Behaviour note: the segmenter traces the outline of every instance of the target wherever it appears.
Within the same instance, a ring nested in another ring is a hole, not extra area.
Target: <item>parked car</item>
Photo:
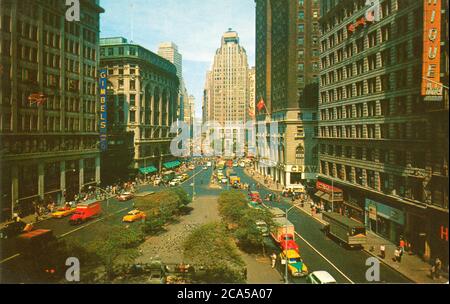
[[[336,281],[328,272],[324,271],[315,271],[311,273],[310,273],[306,279],[307,284],[308,283],[315,284],[334,284],[338,283]]]
[[[122,193],[117,196],[117,200],[120,201],[127,201],[133,198],[134,198],[134,194],[133,194],[130,192],[124,192]]]
[[[128,213],[128,214],[123,217],[122,221],[125,222],[132,222],[145,219],[146,218],[146,214],[145,213],[141,211],[136,209],[129,212]]]
[[[308,269],[302,258],[300,256],[298,252],[294,250],[285,250],[280,253],[280,259],[282,262],[282,264],[287,262],[288,264],[288,270],[292,277],[302,277],[307,275],[308,273]]]
[[[260,231],[262,236],[269,236],[269,231],[268,226],[266,222],[261,220],[259,220],[255,222],[257,229]]]
[[[169,183],[170,186],[178,186],[180,184],[180,180],[179,178],[176,178],[172,179]]]
[[[155,180],[153,182],[154,186],[157,186],[161,184],[162,180],[162,179],[158,177],[159,178],[155,178]]]

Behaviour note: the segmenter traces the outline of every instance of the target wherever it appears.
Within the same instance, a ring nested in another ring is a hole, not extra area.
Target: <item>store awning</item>
[[[331,202],[341,202],[343,201],[342,198],[339,198],[335,196],[334,197],[332,201],[332,195],[327,193],[324,193],[320,198],[326,201]]]
[[[138,170],[143,174],[147,174],[152,173],[159,171],[155,168],[157,167],[151,166],[147,166],[149,167],[142,167]]]
[[[321,198],[321,196],[325,194],[325,193],[321,191],[317,191],[315,194],[316,197]]]
[[[175,168],[181,165],[181,162],[178,160],[174,160],[176,161],[172,161],[164,163],[163,165],[166,169],[170,169]]]

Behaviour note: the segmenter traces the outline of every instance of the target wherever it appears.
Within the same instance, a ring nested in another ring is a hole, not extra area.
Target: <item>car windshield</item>
[[[300,258],[289,258],[289,264],[293,264],[301,262]]]
[[[291,235],[286,235],[288,236],[284,236],[284,240],[286,241],[290,241],[294,239],[293,238]]]

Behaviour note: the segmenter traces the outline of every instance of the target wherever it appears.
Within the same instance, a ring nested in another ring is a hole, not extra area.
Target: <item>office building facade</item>
[[[177,120],[177,103],[179,84],[179,80],[176,73],[176,68],[174,64],[150,51],[136,44],[128,43],[126,38],[101,38],[100,43],[100,64],[102,68],[107,70],[109,86],[113,89],[113,96],[117,96],[117,123],[126,125],[126,131],[134,133],[134,159],[132,167],[143,173],[160,171],[165,162],[171,161],[173,157],[170,151],[170,143],[174,136],[170,131],[171,124]]]
[[[317,164],[317,144],[316,140],[318,89],[320,38],[319,15],[319,1],[286,1],[256,0],[256,104],[263,100],[265,107],[256,111],[256,119],[259,124],[278,122],[278,138],[272,138],[263,134],[268,145],[272,142],[277,142],[275,157],[267,165],[260,161],[256,163],[256,169],[276,182],[287,188],[304,188],[308,183],[312,184],[316,178]]]
[[[98,116],[97,69],[98,65],[99,15],[104,11],[99,5],[99,1],[89,0],[81,1],[81,20],[77,22],[66,21],[65,14],[68,8],[63,1],[15,1],[6,0],[0,2],[0,48],[1,72],[0,111],[1,163],[1,217],[5,219],[10,218],[13,212],[23,216],[34,213],[34,203],[60,202],[72,199],[84,186],[100,183],[100,154],[98,144]]]
[[[448,259],[448,91],[439,84],[448,82],[448,1],[415,1],[389,0],[375,1],[373,6],[366,5],[366,1],[336,1],[324,0],[322,6],[321,28],[322,28],[319,118],[320,146],[319,150],[320,170],[318,185],[318,198],[329,209],[345,214],[365,224],[368,229],[395,243],[402,237],[410,243],[413,251],[425,258],[436,257]],[[441,10],[445,5],[447,13],[441,15]]]

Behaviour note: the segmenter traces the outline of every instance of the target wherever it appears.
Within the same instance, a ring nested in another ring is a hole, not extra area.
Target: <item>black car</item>
[[[1,229],[0,230],[0,238],[9,238],[14,237],[22,233],[24,228],[26,225],[27,224],[22,221],[14,221],[16,222],[11,222],[7,224]]]

